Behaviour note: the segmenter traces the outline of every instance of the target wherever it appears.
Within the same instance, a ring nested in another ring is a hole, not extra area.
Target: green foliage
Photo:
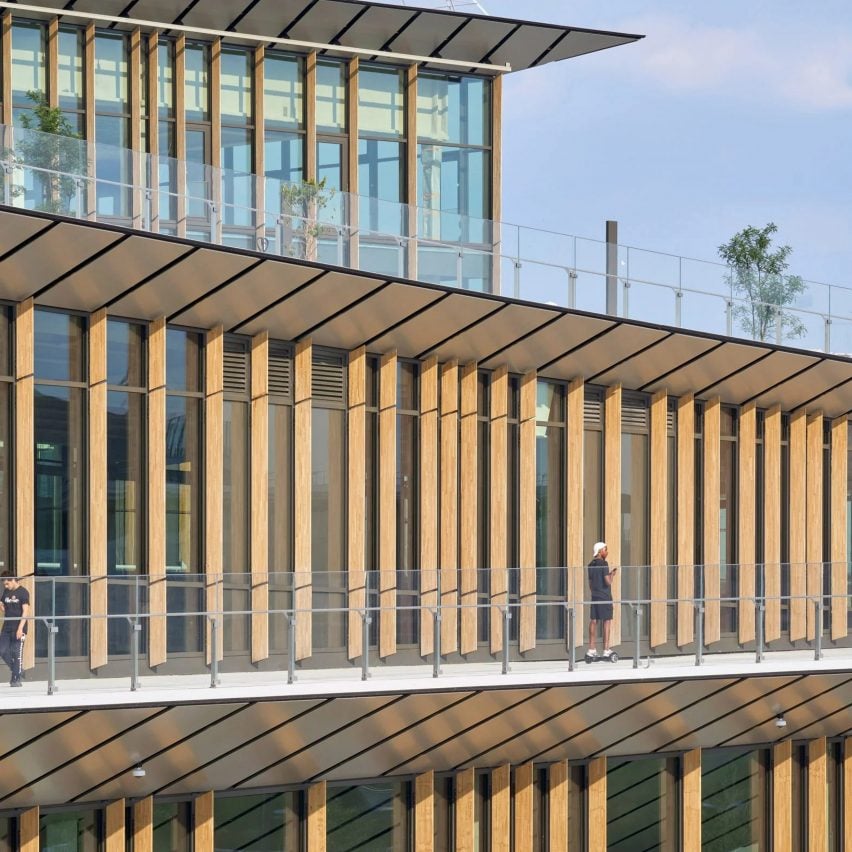
[[[318,181],[311,179],[299,183],[283,184],[281,188],[281,211],[284,216],[285,237],[291,256],[313,259],[316,255],[316,241],[322,230],[322,224],[319,220],[319,214],[331,202],[335,195],[335,189],[331,187],[327,188],[327,178]]]
[[[794,302],[805,291],[805,284],[801,277],[787,274],[788,258],[792,251],[790,246],[773,247],[772,239],[778,228],[771,221],[764,228],[746,227],[717,249],[720,255],[731,267],[733,291],[744,298],[746,304],[737,304],[733,309],[734,316],[745,333],[756,340],[765,341],[775,336],[780,325],[782,338],[795,339],[805,334],[805,326],[795,315],[783,309]]]

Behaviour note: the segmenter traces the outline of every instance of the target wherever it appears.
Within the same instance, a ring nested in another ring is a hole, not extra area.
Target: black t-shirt
[[[609,567],[607,561],[599,557],[595,557],[588,565],[588,576],[592,601],[599,600],[612,601],[612,595],[611,586],[606,583],[605,577],[609,572]]]
[[[30,595],[26,588],[20,585],[15,589],[3,589],[0,595],[0,602],[3,606],[5,615],[3,625],[3,630],[12,630],[17,631],[23,612],[23,606],[30,604]]]

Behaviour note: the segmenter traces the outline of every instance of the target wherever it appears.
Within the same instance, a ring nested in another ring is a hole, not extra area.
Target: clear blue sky
[[[777,222],[780,240],[793,246],[791,270],[809,279],[852,286],[852,3],[847,0],[746,0],[482,0],[490,14],[646,34],[641,42],[508,76],[504,96],[504,219],[601,239],[606,218],[618,219],[622,243],[714,260],[717,246],[743,226]]]

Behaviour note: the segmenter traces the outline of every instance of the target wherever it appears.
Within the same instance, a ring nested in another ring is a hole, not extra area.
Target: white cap
[[[593,558],[598,556],[599,552],[607,546],[605,542],[598,542],[594,545],[593,552]]]

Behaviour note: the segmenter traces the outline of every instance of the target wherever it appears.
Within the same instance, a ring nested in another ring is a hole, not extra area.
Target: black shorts
[[[599,621],[605,621],[613,619],[613,605],[611,601],[605,601],[603,602],[594,602],[591,604],[590,615],[590,620]]]

